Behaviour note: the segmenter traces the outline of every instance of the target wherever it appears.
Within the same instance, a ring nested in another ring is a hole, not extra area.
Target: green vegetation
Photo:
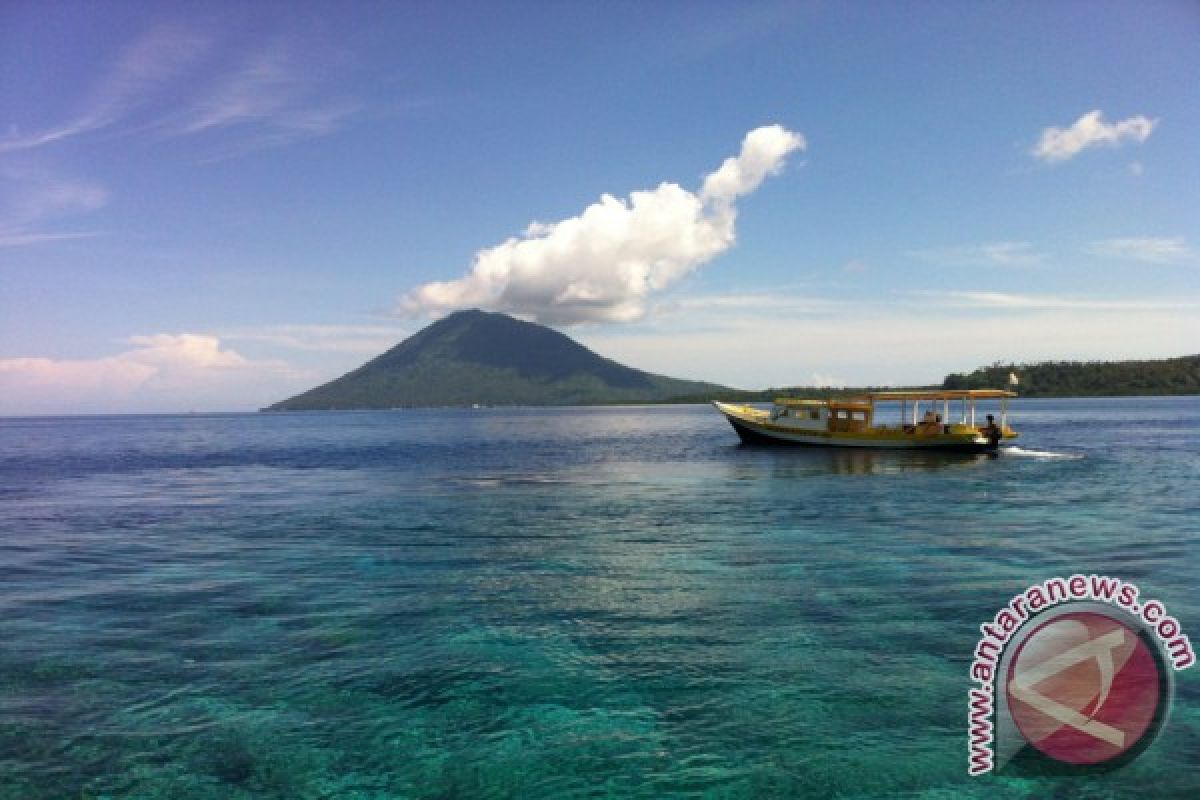
[[[1018,390],[1022,396],[1031,397],[1166,395],[1200,394],[1200,354],[1161,360],[1098,362],[1046,362],[1016,365],[997,362],[989,367],[982,367],[968,374],[951,374],[944,379],[943,389],[963,389],[1007,386],[1010,372],[1019,377]]]

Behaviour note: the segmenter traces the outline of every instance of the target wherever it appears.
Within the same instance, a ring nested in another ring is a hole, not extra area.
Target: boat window
[[[816,410],[810,410],[809,415],[810,419],[815,420],[819,419],[819,412]]]

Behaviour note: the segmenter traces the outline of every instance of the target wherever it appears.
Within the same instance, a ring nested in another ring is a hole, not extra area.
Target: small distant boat
[[[727,418],[743,442],[761,444],[788,444],[813,446],[906,449],[933,449],[978,452],[995,451],[1001,441],[1015,438],[1019,435],[1008,426],[1008,402],[1017,393],[998,389],[891,391],[869,392],[861,396],[841,399],[810,399],[778,398],[770,409],[714,401],[713,405]],[[999,400],[999,421],[992,416],[981,425],[977,417],[977,403],[981,400]],[[899,403],[899,414],[891,424],[876,424],[881,405]]]

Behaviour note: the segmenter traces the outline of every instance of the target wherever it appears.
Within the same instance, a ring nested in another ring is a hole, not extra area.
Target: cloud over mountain
[[[738,155],[727,159],[705,179],[698,193],[666,181],[653,189],[632,192],[627,200],[606,194],[578,215],[551,224],[533,223],[519,236],[478,252],[468,273],[456,280],[423,284],[401,298],[397,310],[409,315],[436,315],[462,308],[481,307],[522,316],[550,325],[568,325],[596,321],[632,321],[645,315],[649,295],[661,291],[731,247],[735,242],[736,199],[755,190],[769,176],[780,172],[789,153],[806,148],[804,137],[775,124],[748,132]]]

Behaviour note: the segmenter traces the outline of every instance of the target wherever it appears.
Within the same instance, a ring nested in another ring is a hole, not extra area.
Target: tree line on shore
[[[996,363],[967,373],[950,374],[943,380],[942,389],[998,388],[1007,386],[1010,374],[1017,374],[1019,382],[1016,388],[1023,397],[1065,397],[1200,394],[1200,354],[1159,360],[1099,361],[1054,361],[1029,364]]]
[[[716,399],[732,402],[768,402],[777,397],[817,398],[840,397],[887,389],[944,389],[951,390],[1010,387],[1010,375],[1017,375],[1018,383],[1014,388],[1023,397],[1147,396],[1200,394],[1200,354],[1160,360],[1096,361],[1052,361],[1019,364],[999,361],[966,373],[951,373],[939,384],[905,387],[858,387],[854,388],[780,387],[749,391],[731,390],[714,397],[678,397],[674,402],[705,402]]]

